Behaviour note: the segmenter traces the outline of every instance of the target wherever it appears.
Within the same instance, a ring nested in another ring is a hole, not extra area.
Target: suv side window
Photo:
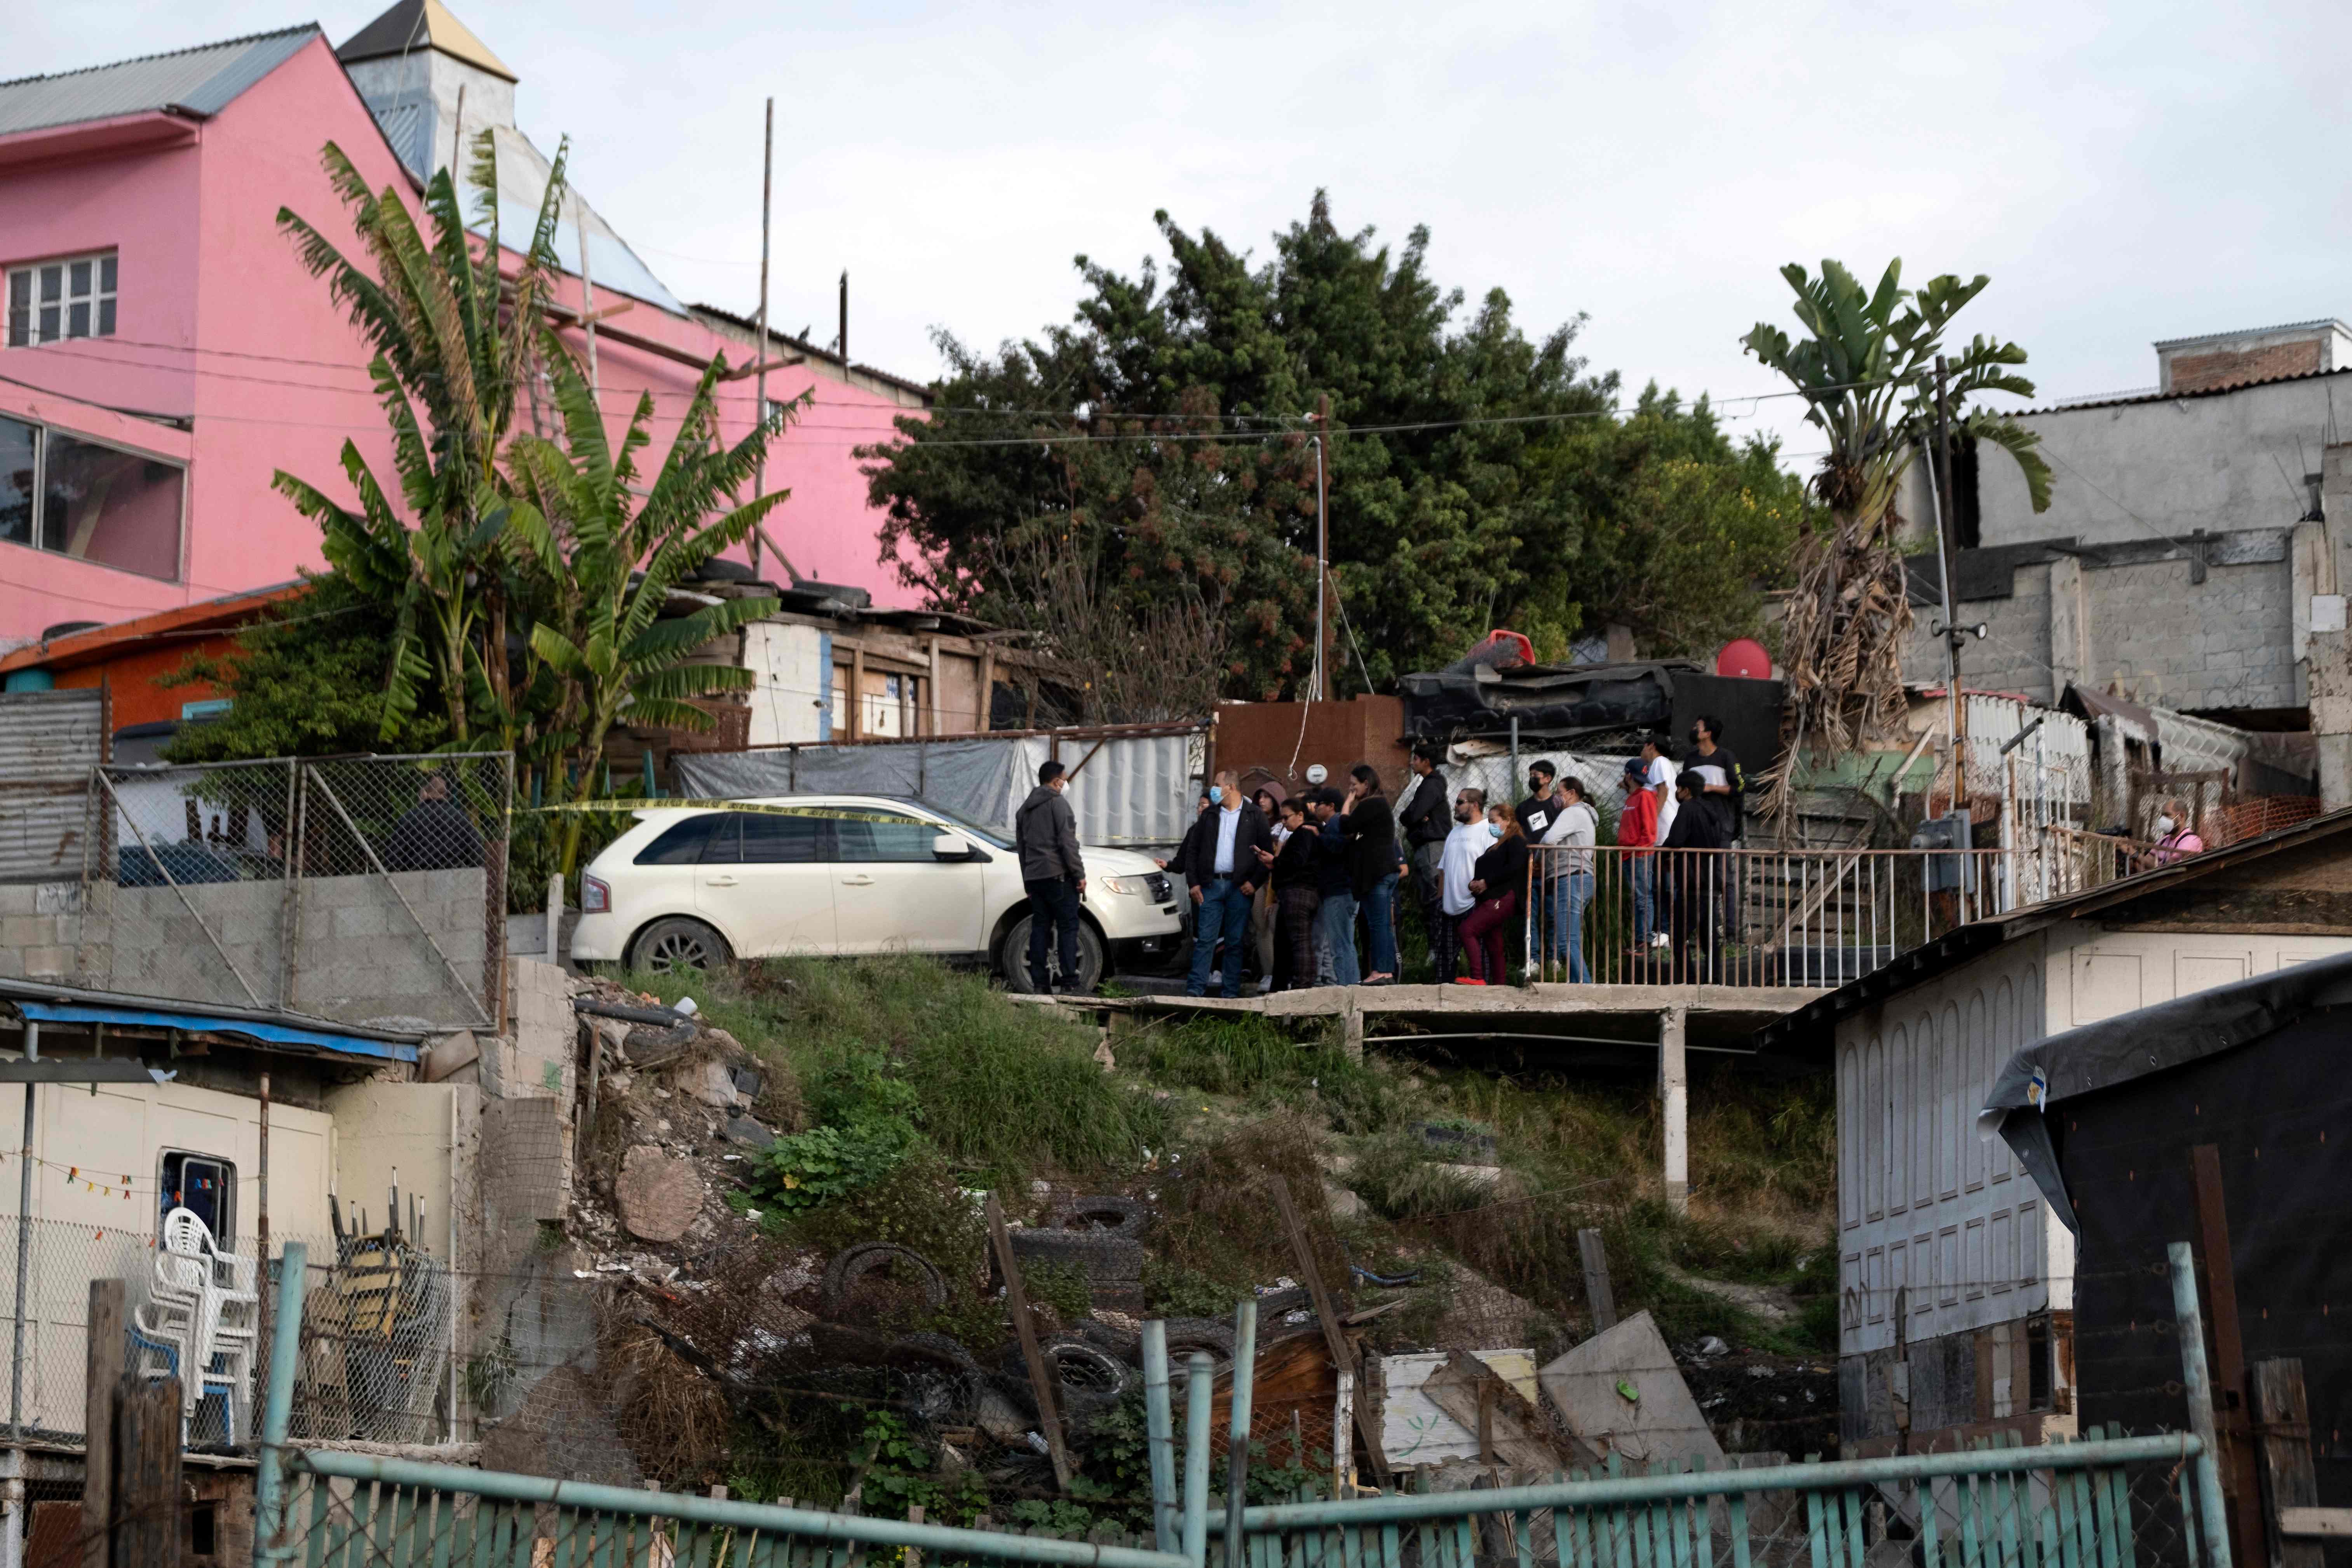
[[[826,822],[817,817],[745,813],[737,815],[740,835],[740,859],[747,863],[814,863],[824,858],[823,839]]]
[[[838,820],[834,823],[837,846],[835,859],[842,862],[933,863],[932,842],[944,829],[932,823],[889,813],[873,812],[861,814],[873,820]]]
[[[639,851],[633,863],[641,866],[693,864],[706,858],[706,848],[719,823],[731,820],[723,814],[702,813],[676,824]]]

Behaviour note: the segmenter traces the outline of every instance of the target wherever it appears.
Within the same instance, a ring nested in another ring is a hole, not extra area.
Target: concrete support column
[[[2049,660],[2053,672],[2052,703],[2062,701],[2067,684],[2091,686],[2091,632],[2089,610],[2079,557],[2065,554],[2052,562],[2049,571]]]
[[[1687,1210],[1689,1191],[1687,1113],[1688,1108],[1685,1009],[1676,1007],[1660,1013],[1660,1083],[1664,1124],[1664,1182],[1667,1201],[1678,1213]]]
[[[2294,668],[2294,694],[2298,705],[2309,702],[2310,638],[2313,630],[2340,630],[2343,626],[2342,605],[2336,581],[2334,551],[2325,523],[2306,519],[2295,523],[2290,537],[2290,601]]]
[[[2323,807],[2330,811],[2352,804],[2352,631],[2312,631],[2308,637],[2308,686],[2311,728],[2317,748]]]

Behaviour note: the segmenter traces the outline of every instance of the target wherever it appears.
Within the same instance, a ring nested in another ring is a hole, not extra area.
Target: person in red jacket
[[[1649,852],[1622,856],[1633,891],[1635,957],[1640,958],[1650,948],[1655,925],[1654,873],[1660,808],[1655,795],[1647,787],[1645,764],[1639,758],[1628,761],[1623,770],[1624,803],[1617,820],[1617,843],[1625,850]]]

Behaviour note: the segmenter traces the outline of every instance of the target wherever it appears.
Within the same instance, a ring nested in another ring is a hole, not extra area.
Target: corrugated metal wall
[[[0,882],[79,879],[91,770],[100,762],[104,735],[104,696],[99,689],[75,689],[0,694]]]
[[[1202,727],[1141,733],[1083,730],[933,741],[804,744],[727,752],[676,753],[671,761],[681,792],[689,796],[745,799],[801,794],[856,794],[917,798],[1009,836],[1016,809],[1034,785],[1039,764],[1056,756],[1073,774],[1067,791],[1083,842],[1108,847],[1153,847],[1176,845],[1194,817],[1208,731]]]

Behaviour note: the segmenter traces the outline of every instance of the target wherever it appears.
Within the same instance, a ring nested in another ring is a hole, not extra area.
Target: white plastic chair
[[[152,1327],[142,1319],[142,1331],[173,1340],[179,1347],[184,1419],[192,1420],[207,1389],[219,1388],[232,1402],[231,1421],[249,1399],[257,1302],[252,1259],[221,1252],[202,1218],[183,1206],[167,1213],[154,1264],[154,1297],[163,1311]],[[226,1364],[215,1371],[216,1358]]]

